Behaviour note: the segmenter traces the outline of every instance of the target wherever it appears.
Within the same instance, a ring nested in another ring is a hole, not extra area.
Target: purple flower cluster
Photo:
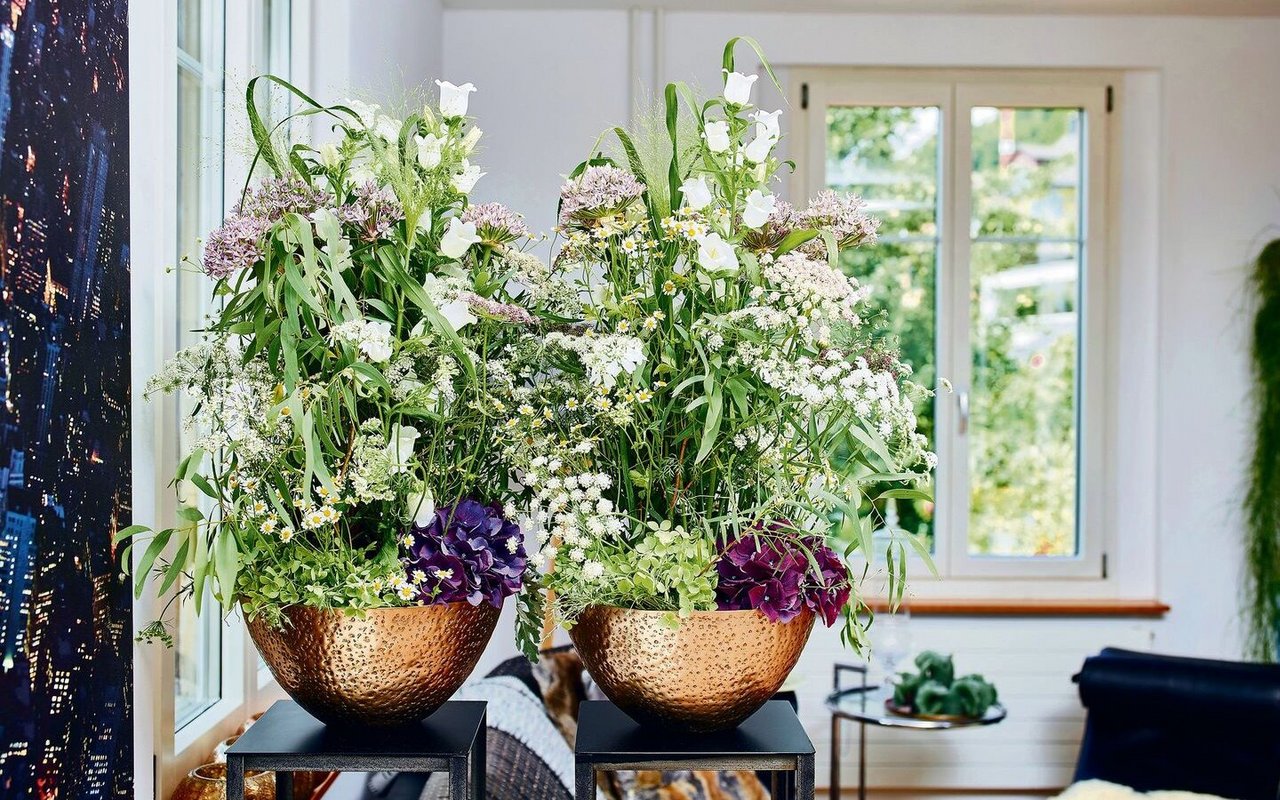
[[[521,216],[501,203],[492,202],[469,206],[460,217],[464,223],[474,223],[478,234],[485,243],[497,245],[507,243],[529,234],[529,229]]]
[[[465,600],[474,606],[486,602],[500,608],[504,598],[519,591],[527,559],[520,529],[515,522],[505,519],[498,504],[484,505],[474,500],[464,499],[455,506],[440,506],[426,527],[414,526],[409,537],[408,556],[403,560],[408,577],[417,590],[419,600],[429,604],[440,604]]]
[[[757,609],[773,622],[787,622],[795,618],[806,607],[818,613],[828,627],[834,624],[850,596],[852,581],[846,565],[819,536],[791,537],[784,532],[788,524],[784,522],[757,528],[726,545],[717,563],[717,607],[721,610]],[[819,569],[815,574],[809,557],[810,553]]]
[[[518,305],[502,303],[473,293],[467,293],[463,295],[471,309],[511,324],[524,325],[535,325],[535,318],[527,311]]]
[[[284,177],[263,179],[237,208],[235,212],[241,215],[260,218],[273,223],[282,218],[286,213],[309,214],[329,203],[330,196],[326,191],[314,187],[295,174]]]
[[[581,175],[566,182],[561,189],[560,223],[565,224],[577,216],[596,216],[603,213],[610,213],[622,210],[645,191],[645,186],[632,172],[609,165],[588,166]]]
[[[880,221],[866,212],[866,204],[858,195],[838,193],[827,188],[811,200],[808,208],[799,214],[800,220],[809,227],[829,230],[841,248],[874,243]]]
[[[270,227],[270,221],[257,217],[236,215],[231,217],[219,228],[210,233],[204,247],[202,268],[211,278],[224,279],[250,266],[262,257],[261,239]]]
[[[394,193],[389,188],[379,187],[375,181],[369,181],[354,188],[354,200],[339,207],[336,213],[339,219],[360,229],[362,239],[367,242],[373,242],[385,235],[392,226],[404,218],[403,208]]]

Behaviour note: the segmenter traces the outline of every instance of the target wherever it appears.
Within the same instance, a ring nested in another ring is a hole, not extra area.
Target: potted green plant
[[[494,434],[512,400],[536,322],[512,293],[510,277],[538,269],[537,260],[519,251],[528,234],[521,217],[497,204],[472,205],[467,196],[483,172],[471,159],[481,134],[466,115],[471,86],[440,82],[439,103],[399,118],[357,101],[325,107],[278,78],[266,76],[249,83],[249,120],[265,177],[248,187],[230,217],[204,241],[202,258],[181,266],[209,276],[217,305],[198,344],[180,352],[148,383],[148,393],[182,392],[192,399],[188,419],[196,444],[176,469],[179,524],[156,531],[133,525],[120,538],[146,542],[135,573],[137,592],[153,579],[160,594],[187,597],[199,611],[207,594],[228,614],[240,606],[259,651],[284,689],[312,714],[326,721],[391,725],[424,717],[457,690],[488,642],[504,599],[519,589],[527,560],[512,504],[508,457]],[[330,119],[335,140],[316,146],[282,138],[288,119],[269,130],[252,102],[255,82],[272,81],[296,95],[304,109],[293,116]],[[162,621],[143,634],[165,638]]]
[[[558,234],[563,238],[548,275],[539,277],[539,312],[560,325],[542,336],[544,374],[508,421],[511,455],[531,493],[546,567],[529,592],[545,591],[553,617],[568,629],[589,671],[608,696],[635,718],[704,730],[736,726],[773,694],[794,666],[817,618],[832,626],[843,616],[845,641],[861,643],[858,592],[843,556],[870,549],[873,520],[858,513],[859,501],[872,484],[897,483],[881,497],[924,498],[917,484],[934,464],[912,410],[910,369],[879,336],[865,304],[869,289],[839,271],[839,253],[875,239],[876,224],[858,198],[824,191],[802,209],[774,196],[781,113],[752,105],[753,76],[735,71],[734,48],[736,38],[725,47],[723,94],[704,100],[681,83],[667,85],[659,119],[611,132],[619,145],[613,157],[597,154],[574,170],[560,193]],[[887,551],[894,596],[901,597],[907,544],[924,551],[916,540],[897,534]],[[540,627],[536,613],[525,613],[519,627],[526,650],[535,649]],[[833,548],[832,521],[847,542],[842,555]]]

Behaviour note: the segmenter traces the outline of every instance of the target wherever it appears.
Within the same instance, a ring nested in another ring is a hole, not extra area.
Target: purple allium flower
[[[566,182],[561,189],[560,223],[565,224],[575,217],[590,217],[620,211],[643,194],[646,186],[627,170],[607,165],[588,166],[581,175]]]
[[[800,220],[808,227],[830,230],[840,248],[851,247],[875,242],[880,221],[866,213],[866,203],[856,195],[825,189],[812,199],[808,208],[799,214]]]
[[[528,228],[521,216],[501,203],[491,202],[482,204],[469,206],[461,215],[461,221],[475,223],[478,234],[484,243],[495,245],[504,244],[529,234]]]
[[[536,321],[525,309],[517,305],[503,303],[472,293],[465,293],[463,297],[471,309],[511,324],[524,325],[533,325]]]
[[[214,279],[224,279],[250,266],[263,256],[261,239],[270,227],[270,222],[262,218],[239,215],[233,215],[219,228],[210,233],[205,244],[203,255],[203,270]]]
[[[388,188],[379,186],[372,180],[354,188],[354,199],[338,208],[336,213],[339,219],[360,229],[362,239],[367,242],[375,241],[387,233],[393,225],[404,218],[403,208],[394,193]]]
[[[290,175],[285,177],[264,179],[244,199],[235,211],[239,214],[264,219],[270,222],[276,222],[287,213],[307,215],[328,204],[330,196],[326,191],[314,187],[296,175]]]
[[[412,581],[420,571],[416,584],[419,600],[429,604],[455,602],[465,600],[473,605],[485,602],[500,608],[504,598],[519,591],[526,564],[526,556],[521,531],[516,523],[505,518],[498,504],[484,505],[474,500],[464,499],[455,506],[440,506],[426,527],[413,526],[408,556],[403,559],[406,571]]]
[[[717,607],[722,610],[757,609],[773,622],[787,622],[794,619],[805,606],[817,612],[828,626],[833,625],[848,600],[853,585],[847,567],[819,536],[796,538],[787,534],[789,523],[784,521],[756,527],[756,532],[748,532],[726,546],[717,562]],[[815,575],[809,558],[810,552],[820,571]]]

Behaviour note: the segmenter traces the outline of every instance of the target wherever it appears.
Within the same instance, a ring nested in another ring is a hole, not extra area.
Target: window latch
[[[961,391],[956,393],[958,412],[958,434],[962,436],[967,434],[969,423],[970,410],[969,405],[969,393],[966,391]]]

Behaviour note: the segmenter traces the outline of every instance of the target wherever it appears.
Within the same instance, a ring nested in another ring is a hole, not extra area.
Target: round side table
[[[941,730],[992,725],[1004,720],[1007,712],[1001,704],[992,705],[980,719],[928,719],[906,716],[890,711],[885,702],[892,697],[891,691],[882,684],[867,686],[867,665],[835,664],[833,678],[833,691],[825,702],[831,715],[830,800],[840,800],[840,732],[842,719],[859,723],[859,766],[858,799],[866,799],[866,729],[869,724],[881,727],[923,730]],[[861,675],[860,685],[849,687],[842,684],[842,675],[851,673]]]

